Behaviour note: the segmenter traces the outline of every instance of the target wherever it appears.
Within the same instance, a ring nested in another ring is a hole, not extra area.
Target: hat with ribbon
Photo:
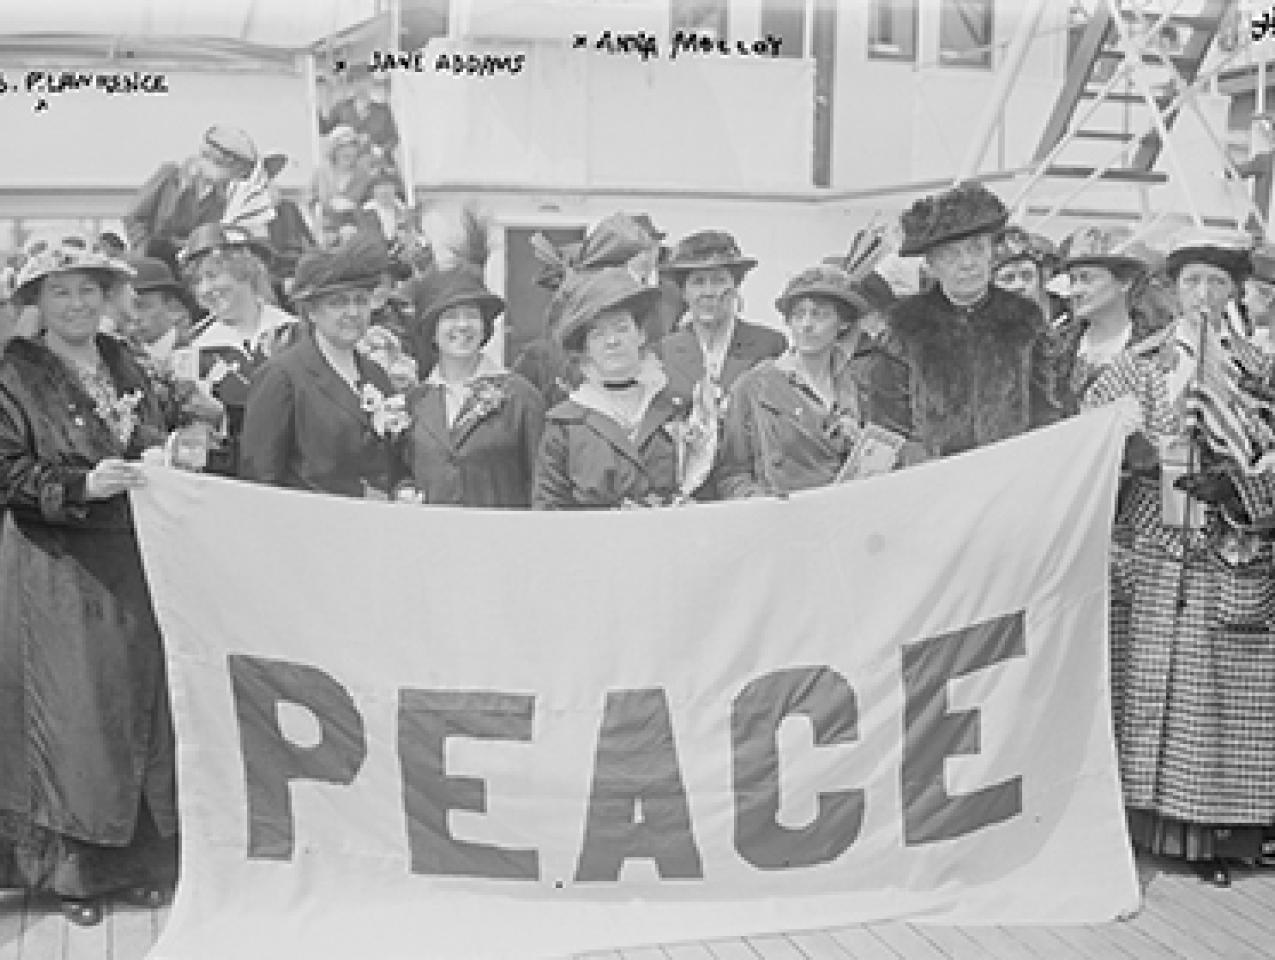
[[[735,239],[727,232],[716,230],[705,230],[688,235],[678,243],[666,262],[660,264],[660,271],[682,279],[692,270],[727,268],[735,277],[737,282],[758,263],[757,259],[743,256]]]
[[[208,159],[219,165],[247,175],[258,162],[258,151],[250,136],[243,130],[235,127],[223,125],[213,125],[206,130],[202,141],[201,152]]]
[[[1060,250],[1062,269],[1069,270],[1076,266],[1091,265],[1102,266],[1117,272],[1136,273],[1147,272],[1155,266],[1160,258],[1149,247],[1134,240],[1135,234],[1131,228],[1122,225],[1110,226],[1094,226],[1080,227],[1064,240]]]
[[[589,233],[583,242],[556,247],[541,234],[534,235],[531,240],[533,253],[543,266],[537,284],[553,290],[564,280],[567,269],[590,270],[611,266],[625,266],[638,257],[648,252],[665,234],[656,229],[646,214],[631,216],[620,212],[604,218]]]
[[[1180,235],[1170,250],[1166,263],[1166,272],[1175,281],[1182,269],[1188,264],[1199,263],[1215,266],[1229,274],[1235,283],[1242,283],[1252,272],[1252,260],[1253,238],[1249,234],[1236,230],[1191,229]]]
[[[177,263],[183,271],[205,255],[222,249],[242,249],[251,251],[268,267],[272,261],[275,253],[267,242],[255,236],[243,227],[232,223],[211,222],[201,224],[193,230],[177,255]]]
[[[775,301],[776,308],[786,317],[800,298],[807,297],[818,297],[828,299],[844,307],[843,316],[851,322],[873,311],[873,304],[856,288],[850,275],[839,267],[827,264],[821,264],[803,270],[789,280],[780,296]]]
[[[994,233],[1000,231],[1008,221],[1009,211],[998,197],[978,182],[965,182],[941,193],[921,198],[913,203],[900,217],[903,239],[899,254],[903,256],[913,256],[922,254],[941,244],[982,233]]]
[[[432,344],[439,317],[448,308],[468,304],[476,306],[481,314],[485,332],[484,341],[491,336],[495,320],[505,309],[504,300],[485,286],[481,270],[475,265],[464,263],[445,269],[431,269],[415,282],[412,296],[417,320],[424,342]]]
[[[352,288],[372,289],[380,283],[383,275],[389,268],[388,250],[378,231],[362,230],[334,249],[317,248],[306,252],[298,261],[294,275],[294,285],[290,295],[293,301],[305,301],[337,291]]]
[[[51,275],[76,271],[89,271],[101,274],[105,284],[132,277],[135,271],[128,264],[93,249],[85,237],[72,235],[51,240],[40,239],[30,242],[25,251],[25,259],[19,268],[13,283],[13,300],[24,303],[32,302],[36,283]]]
[[[993,249],[993,268],[997,269],[1006,264],[1022,260],[1028,260],[1052,274],[1059,262],[1059,252],[1053,242],[1043,235],[1032,233],[1016,225],[1010,225],[1003,229],[995,239]]]
[[[605,267],[595,271],[569,272],[555,298],[556,303],[550,307],[555,316],[549,333],[567,350],[579,351],[590,326],[600,314],[613,309],[627,309],[643,330],[662,295],[660,289],[641,283],[626,267]]]

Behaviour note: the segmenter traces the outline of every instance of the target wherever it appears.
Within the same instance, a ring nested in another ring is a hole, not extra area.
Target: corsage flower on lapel
[[[474,381],[469,397],[459,412],[452,429],[457,433],[462,433],[483,420],[495,414],[503,405],[509,396],[500,377],[480,377]]]
[[[387,398],[372,383],[365,383],[361,391],[361,409],[368,414],[372,430],[380,438],[389,439],[397,437],[411,426],[411,417],[406,408],[406,399],[402,393],[394,394]]]
[[[717,452],[719,419],[718,397],[713,385],[707,376],[695,385],[692,392],[692,401],[684,415],[666,422],[665,428],[674,442],[677,483],[680,496],[688,498],[703,485],[711,472]],[[685,403],[675,399],[674,403],[684,407]]]
[[[104,396],[95,396],[95,413],[109,427],[121,446],[127,446],[139,421],[137,409],[145,397],[141,390],[134,390],[115,399],[110,399]]]

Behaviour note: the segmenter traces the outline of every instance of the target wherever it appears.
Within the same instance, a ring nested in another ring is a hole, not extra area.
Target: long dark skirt
[[[0,885],[49,890],[63,896],[94,896],[133,885],[171,882],[176,872],[175,754],[162,646],[134,534],[128,529],[82,529],[17,519],[9,514],[0,537]]]

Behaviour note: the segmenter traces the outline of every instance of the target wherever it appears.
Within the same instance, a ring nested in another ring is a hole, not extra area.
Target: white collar
[[[473,375],[460,384],[447,381],[442,377],[437,362],[432,369],[424,382],[430,384],[454,389],[461,386],[466,386],[481,377],[505,374],[508,370],[501,364],[484,352],[480,351],[478,364]]]
[[[657,356],[652,351],[644,355],[642,365],[635,378],[642,389],[641,401],[636,411],[631,411],[633,419],[629,419],[630,411],[616,402],[615,392],[607,389],[595,380],[588,377],[571,393],[569,398],[581,406],[599,413],[617,422],[629,432],[634,432],[643,419],[654,397],[667,386],[668,378]]]

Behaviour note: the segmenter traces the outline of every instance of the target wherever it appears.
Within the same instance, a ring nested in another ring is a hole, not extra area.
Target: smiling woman
[[[62,899],[64,914],[74,923],[91,926],[102,919],[101,896],[112,895],[154,906],[161,905],[176,874],[174,759],[161,642],[141,564],[127,492],[144,481],[134,460],[165,436],[158,404],[145,374],[121,342],[97,332],[108,289],[132,273],[128,267],[69,240],[34,251],[18,276],[15,298],[37,306],[44,332],[36,337],[11,339],[0,358],[0,491],[6,512],[0,546],[0,731],[0,885],[52,891]]]

